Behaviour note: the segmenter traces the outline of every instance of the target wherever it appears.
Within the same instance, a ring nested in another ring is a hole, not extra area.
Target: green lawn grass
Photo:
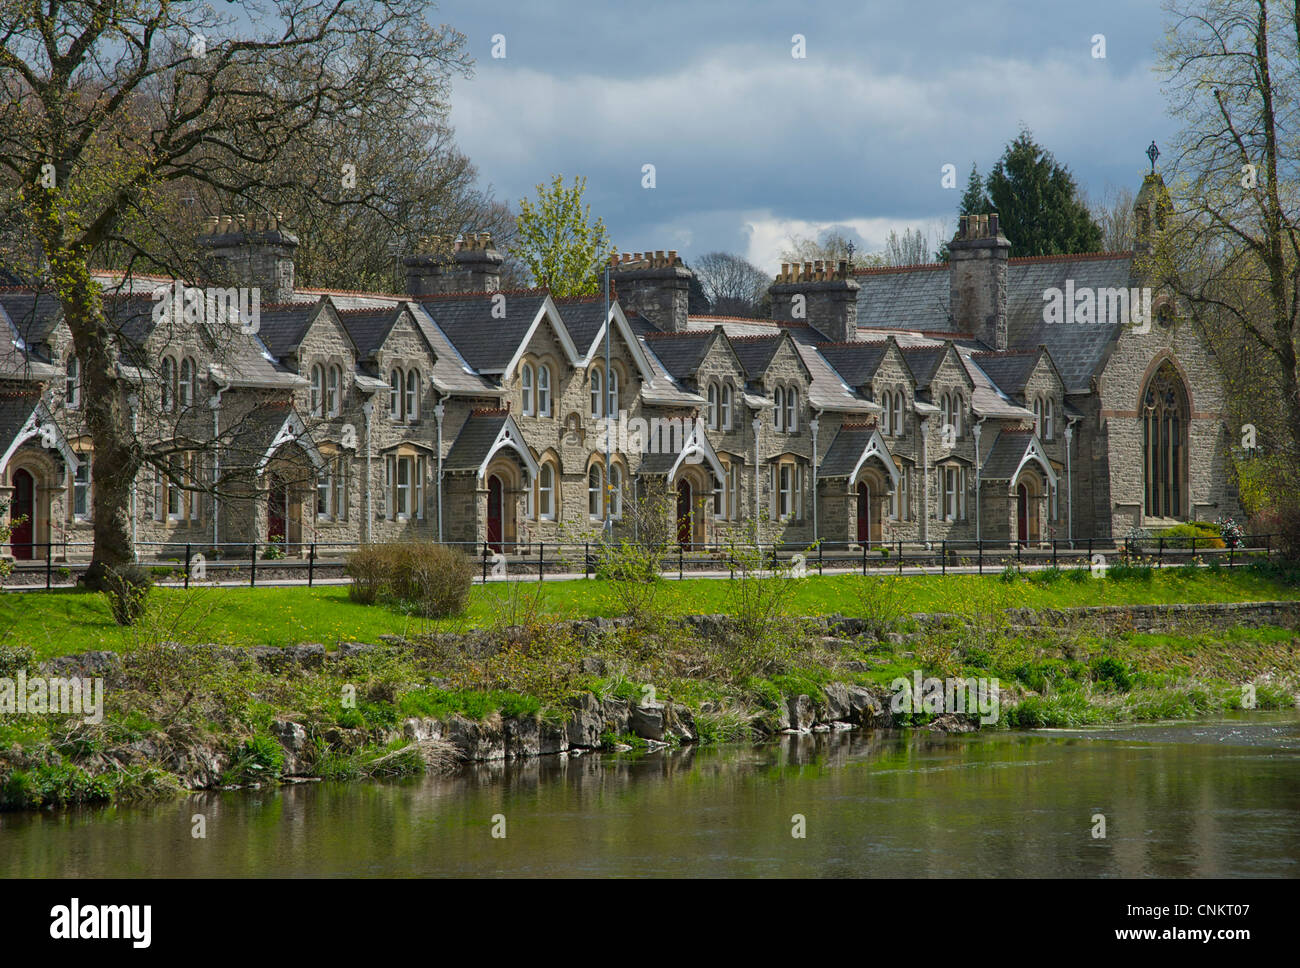
[[[428,621],[382,605],[365,606],[350,602],[346,587],[154,589],[147,618],[136,629],[117,628],[101,595],[76,591],[0,593],[0,644],[30,646],[40,658],[92,650],[129,650],[142,643],[164,641],[283,645],[305,642],[376,641],[381,634],[414,634],[422,631],[454,630],[520,620],[530,612],[558,618],[620,615],[619,601],[610,583],[594,579],[474,587],[466,614],[455,619]],[[1247,571],[1183,573],[1172,569],[1155,573],[1149,581],[1103,579],[1005,582],[994,576],[961,575],[872,579],[889,582],[899,612],[973,612],[1026,605],[1041,608],[1134,603],[1196,603],[1300,598],[1300,588]],[[793,615],[860,614],[857,576],[812,576],[797,582],[786,610]],[[663,581],[657,599],[668,614],[728,613],[735,586],[724,580]]]

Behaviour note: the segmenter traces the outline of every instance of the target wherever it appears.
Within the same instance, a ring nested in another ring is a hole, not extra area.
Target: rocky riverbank
[[[627,620],[592,619],[376,642],[240,648],[160,643],[125,653],[90,652],[35,664],[23,649],[0,648],[0,684],[8,677],[101,680],[103,715],[0,715],[0,808],[11,809],[112,801],[249,785],[456,771],[460,764],[613,751],[630,753],[795,732],[916,727],[960,732],[980,728],[979,713],[898,708],[897,681],[917,677],[1000,679],[1000,714],[984,723],[1025,727],[1193,717],[1227,709],[1292,706],[1300,676],[1300,616],[1295,603],[1257,603],[1250,606],[1134,606],[1120,615],[1089,609],[982,617],[919,615],[887,626],[841,615],[784,621],[758,630],[726,616],[695,616],[650,629]]]

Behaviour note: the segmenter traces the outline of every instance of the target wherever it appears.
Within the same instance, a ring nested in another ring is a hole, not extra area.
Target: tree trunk
[[[57,278],[66,282],[59,290],[59,298],[81,368],[82,394],[88,404],[84,410],[94,449],[92,479],[94,547],[85,580],[87,587],[102,588],[104,571],[119,569],[134,562],[131,496],[137,474],[141,466],[142,450],[133,426],[125,384],[120,374],[100,292],[91,279],[86,262],[66,255],[56,263],[51,260]]]

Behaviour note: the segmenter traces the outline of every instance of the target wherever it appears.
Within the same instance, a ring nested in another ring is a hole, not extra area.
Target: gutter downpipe
[[[231,388],[231,383],[219,383],[215,393],[210,399],[210,403],[213,414],[214,455],[213,466],[213,494],[212,537],[214,551],[219,547],[219,507],[218,486],[220,477],[219,417],[223,393]]]
[[[1068,517],[1067,536],[1071,549],[1074,550],[1073,527],[1072,476],[1072,467],[1071,454],[1074,426],[1075,420],[1070,420],[1065,431],[1066,453],[1067,501],[1067,513]]]
[[[818,456],[818,441],[819,421],[822,411],[818,410],[817,415],[810,422],[810,427],[812,439],[812,462],[811,477],[814,547],[819,543],[818,519],[817,482]]]
[[[975,454],[976,524],[976,532],[977,546],[981,539],[981,483],[982,459],[980,449],[981,429],[986,417],[981,417],[974,425],[973,430]]]
[[[762,548],[761,539],[761,508],[760,485],[761,470],[759,446],[762,423],[761,415],[756,410],[756,415],[751,423],[754,435],[755,472],[754,489],[755,504],[754,509],[755,535],[757,550],[761,553]]]
[[[440,544],[444,542],[443,527],[443,421],[445,413],[445,406],[441,399],[434,409],[437,426],[437,449],[438,456],[437,477],[438,529],[438,540]]]
[[[366,484],[365,495],[365,525],[363,539],[368,545],[371,541],[373,512],[372,507],[371,424],[374,405],[372,397],[363,403],[362,408],[365,419],[366,442],[365,465]]]

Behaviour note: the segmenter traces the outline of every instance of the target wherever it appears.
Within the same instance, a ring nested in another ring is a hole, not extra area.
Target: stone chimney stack
[[[834,342],[857,340],[857,298],[860,287],[844,259],[837,262],[819,260],[792,264],[785,263],[769,291],[771,295],[772,319],[779,322],[806,322]]]
[[[419,240],[416,253],[403,257],[403,264],[406,270],[406,292],[415,296],[432,294],[496,292],[500,287],[501,267],[505,258],[493,247],[490,233],[468,233],[455,241],[451,236],[424,237]]]
[[[693,274],[682,262],[675,250],[631,253],[610,256],[610,285],[616,289],[618,302],[626,309],[634,310],[665,332],[679,332],[687,330],[689,289]]]
[[[294,291],[294,253],[299,244],[298,238],[284,227],[281,214],[271,216],[224,215],[208,217],[205,230],[198,243],[207,250],[202,274],[206,282],[219,286],[258,289],[261,304],[289,302]]]
[[[1006,350],[1008,343],[1007,318],[1007,279],[1010,242],[1000,232],[998,214],[960,216],[958,232],[949,244],[950,308],[953,325],[959,332],[969,332],[996,351]]]

